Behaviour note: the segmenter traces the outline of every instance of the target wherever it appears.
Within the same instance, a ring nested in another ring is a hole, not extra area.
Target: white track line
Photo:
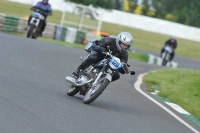
[[[162,108],[167,112],[174,117],[183,124],[190,129],[195,133],[200,133],[200,132],[195,129],[179,117],[167,108],[151,97],[141,90],[140,85],[141,85],[143,81],[142,82],[143,77],[148,73],[143,73],[145,74],[140,74],[138,77],[138,79],[135,83],[134,85],[135,89],[145,96],[146,97],[155,103]]]

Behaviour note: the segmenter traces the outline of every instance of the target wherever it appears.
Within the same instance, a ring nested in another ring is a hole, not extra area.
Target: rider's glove
[[[129,71],[127,65],[123,65],[123,68],[125,72],[125,74],[128,74]]]
[[[97,46],[98,44],[99,46],[100,42],[99,40],[95,40],[94,42]]]
[[[125,65],[123,65],[122,68],[119,69],[119,72],[123,74],[128,74],[129,72],[128,67]]]

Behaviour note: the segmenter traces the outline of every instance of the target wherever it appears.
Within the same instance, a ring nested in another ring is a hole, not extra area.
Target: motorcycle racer
[[[52,9],[50,3],[49,5],[49,0],[42,0],[42,1],[37,3],[36,5],[31,7],[31,10],[35,11],[39,10],[37,11],[43,15],[45,19],[44,18],[43,24],[41,28],[41,34],[40,32],[41,36],[44,31],[46,26],[47,21],[46,23],[47,16],[52,15]],[[30,20],[32,19],[32,15],[30,15],[28,21],[28,25],[30,24]],[[26,30],[27,28],[28,27],[27,25]]]
[[[112,51],[112,55],[116,56],[117,57],[121,60],[121,62],[127,63],[128,59],[128,53],[127,51],[131,46],[133,42],[133,39],[131,34],[127,32],[121,32],[116,38],[112,37],[106,37],[100,40],[96,40],[95,43],[97,45],[92,45],[92,50],[90,54],[80,65],[73,73],[76,77],[79,77],[80,72],[89,66],[95,63],[95,64],[104,58],[106,56],[101,52],[108,52],[107,46],[109,46],[111,51]],[[112,81],[114,81],[120,78],[120,76],[119,72],[123,74],[128,73],[128,69],[125,65],[124,67],[115,73],[112,78]]]
[[[175,37],[174,36],[170,36],[172,37],[166,41],[164,46],[163,46],[161,50],[161,55],[160,56],[161,58],[163,51],[164,53],[164,48],[167,46],[169,46],[173,48],[173,50],[170,57],[170,62],[172,60],[175,54],[174,50],[177,48],[177,41]]]

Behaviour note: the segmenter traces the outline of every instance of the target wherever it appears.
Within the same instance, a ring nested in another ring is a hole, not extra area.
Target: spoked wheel
[[[68,89],[67,95],[72,96],[73,96],[79,92],[79,91],[78,87],[76,87],[72,85],[70,85]]]
[[[93,88],[90,88],[87,92],[83,100],[83,101],[85,104],[89,104],[95,100],[104,90],[108,85],[108,84],[111,82],[106,79],[105,79],[101,81]]]

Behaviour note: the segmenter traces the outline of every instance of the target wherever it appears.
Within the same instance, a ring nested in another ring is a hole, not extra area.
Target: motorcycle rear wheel
[[[76,87],[70,84],[69,89],[68,87],[67,95],[72,96],[73,96],[79,92],[79,89]]]
[[[103,80],[97,84],[94,88],[90,88],[87,92],[83,100],[83,101],[85,104],[89,104],[95,100],[101,93],[102,95],[102,93],[108,85],[110,82],[108,79],[105,79]]]

